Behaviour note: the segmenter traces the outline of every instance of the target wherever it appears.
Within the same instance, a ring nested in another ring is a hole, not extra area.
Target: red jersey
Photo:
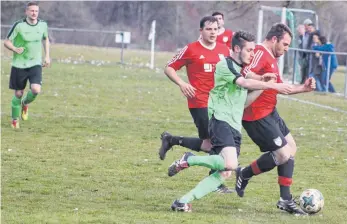
[[[171,61],[169,61],[167,66],[171,67],[177,71],[184,66],[186,66],[187,74],[190,84],[196,89],[194,98],[188,98],[188,108],[202,108],[207,107],[209,94],[210,90],[214,87],[214,77],[215,65],[222,59],[230,55],[229,49],[224,44],[216,43],[214,47],[208,47],[203,45],[200,40],[194,42],[187,45],[176,54]]]
[[[277,83],[282,83],[281,76],[280,78],[277,60],[269,50],[262,45],[257,45],[254,52],[255,52],[254,56],[250,64],[243,69],[242,73],[245,75],[250,71],[255,73],[259,75],[262,75],[266,73],[273,73],[277,74]],[[275,90],[269,89],[263,91],[261,95],[248,107],[244,111],[243,120],[247,121],[251,121],[258,120],[267,116],[273,111],[276,106],[277,102],[277,96],[278,92]]]
[[[233,32],[230,30],[225,29],[225,31],[221,34],[217,35],[217,37],[216,41],[223,44],[226,44],[229,49],[231,49],[231,43],[233,35]]]

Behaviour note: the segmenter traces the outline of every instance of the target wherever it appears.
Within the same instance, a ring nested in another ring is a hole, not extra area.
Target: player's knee
[[[21,98],[23,95],[24,91],[22,90],[17,90],[15,91],[15,95],[17,98]]]
[[[31,87],[31,90],[33,94],[39,94],[41,91],[41,87],[39,86],[34,86],[36,87]]]
[[[232,160],[230,161],[226,161],[226,168],[227,170],[231,170],[233,171],[237,169],[238,165],[238,161],[236,160]]]
[[[237,152],[235,147],[224,147],[221,153],[224,159],[225,163],[225,169],[228,170],[232,170],[232,171],[237,169],[238,165]]]
[[[285,163],[290,159],[291,155],[290,147],[286,147],[286,146],[282,148],[273,152],[274,156],[275,155],[277,163],[279,164],[277,165],[281,165]]]
[[[294,157],[297,151],[297,147],[295,143],[294,145],[291,145],[291,156]]]
[[[202,143],[201,148],[204,152],[210,152],[212,147],[212,145],[210,141],[210,139],[204,139]]]
[[[220,175],[225,179],[230,178],[232,173],[231,171],[223,171],[219,173],[221,174]]]

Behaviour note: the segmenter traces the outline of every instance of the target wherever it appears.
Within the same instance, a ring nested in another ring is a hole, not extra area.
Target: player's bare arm
[[[43,65],[43,67],[49,67],[51,63],[50,56],[50,42],[48,36],[46,39],[45,37],[44,43],[45,57]]]
[[[260,81],[267,81],[272,79],[276,80],[277,78],[276,74],[274,73],[266,73],[263,75],[259,75],[255,73],[250,71],[251,72],[248,72],[245,76],[246,79],[252,79]]]
[[[301,93],[314,91],[316,87],[316,83],[315,79],[311,77],[312,78],[307,79],[304,84],[298,85],[296,85],[292,84],[292,90],[289,94],[289,95]]]
[[[236,80],[236,84],[244,88],[254,90],[258,90],[273,89],[283,94],[288,94],[292,91],[292,85],[283,83],[266,82],[262,82],[255,80],[250,79],[246,79],[242,77],[241,77]]]
[[[4,46],[11,51],[12,51],[18,54],[22,54],[24,52],[24,48],[22,47],[18,48],[14,46],[11,40],[7,39],[4,42]]]
[[[247,96],[247,98],[245,104],[245,108],[247,108],[249,106],[262,94],[263,90],[252,90],[254,91],[249,90]]]
[[[177,74],[175,70],[171,67],[168,66],[164,69],[164,73],[168,76],[170,80],[180,87],[182,93],[188,98],[193,98],[195,95],[195,91],[196,89],[188,83],[184,82]]]
[[[248,93],[245,105],[245,109],[246,108],[250,105],[262,94],[263,90],[249,90]],[[275,73],[267,73],[262,76],[259,77],[263,77],[259,80],[261,81],[270,82],[276,82],[274,81],[278,78],[277,77]],[[256,77],[260,76],[252,72],[250,73],[252,73],[250,78],[252,79],[252,77]],[[247,78],[249,78],[248,76]],[[257,80],[256,78],[255,80]]]

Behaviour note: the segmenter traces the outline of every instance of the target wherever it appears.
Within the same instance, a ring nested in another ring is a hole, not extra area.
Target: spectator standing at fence
[[[303,49],[303,38],[305,34],[305,26],[303,24],[299,24],[297,28],[298,38],[297,37],[298,41],[298,48]],[[304,52],[299,51],[298,53],[301,60],[303,57]]]
[[[323,89],[323,91],[326,91],[328,87],[328,92],[334,93],[336,92],[334,88],[334,87],[330,81],[332,76],[334,72],[338,66],[338,63],[337,58],[335,54],[331,55],[327,54],[323,54],[322,59],[323,57],[323,71],[321,81]],[[334,46],[332,43],[328,43],[326,37],[324,36],[320,36],[318,41],[322,42],[320,46],[313,46],[313,50],[316,50],[330,52],[335,52]],[[328,72],[328,70],[329,56],[331,57],[330,62],[330,68]],[[327,79],[329,79],[329,83],[327,87],[327,83]]]
[[[304,21],[305,33],[301,34],[299,38],[301,41],[301,43],[300,48],[305,50],[312,49],[312,33],[316,31],[315,27],[313,23],[310,19],[307,19]],[[311,58],[310,54],[308,53],[303,52],[301,56],[302,56],[301,65],[301,72],[302,78],[301,83],[303,84],[307,78],[308,78],[311,60],[310,58]]]
[[[46,67],[50,65],[49,45],[50,46],[48,35],[48,27],[45,21],[38,19],[39,11],[39,5],[35,2],[29,2],[26,6],[25,10],[26,18],[18,21],[13,25],[7,36],[7,38],[4,42],[4,46],[13,52],[12,64],[9,84],[9,88],[14,90],[14,95],[12,99],[12,122],[11,124],[12,128],[19,128],[19,117],[21,113],[22,120],[28,120],[28,104],[34,101],[41,90],[42,78],[42,67]],[[25,97],[22,98],[28,79],[30,83],[30,89]],[[45,58],[42,64],[42,41],[44,41]]]
[[[310,35],[308,29],[308,25],[312,23],[313,22],[309,19],[306,19],[304,22],[304,31],[301,30],[303,29],[298,30],[299,32],[299,48],[302,49],[307,49],[307,47],[309,40]],[[308,60],[308,56],[306,52],[303,52],[299,55],[301,56],[300,61],[301,71],[301,75],[302,79],[301,82],[302,84],[307,77],[308,75],[308,65],[309,67]]]
[[[316,81],[316,91],[320,92],[323,91],[321,80],[322,74],[323,73],[322,56],[320,53],[315,53],[311,55],[311,65],[309,69],[309,77],[313,77]],[[320,37],[319,32],[314,32],[312,35],[313,46],[317,46],[321,45],[319,38]]]

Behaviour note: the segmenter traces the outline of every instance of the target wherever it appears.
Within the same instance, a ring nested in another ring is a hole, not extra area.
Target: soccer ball
[[[324,204],[324,198],[322,194],[319,190],[315,189],[306,189],[300,196],[300,206],[304,212],[311,214],[317,213],[323,208]]]

